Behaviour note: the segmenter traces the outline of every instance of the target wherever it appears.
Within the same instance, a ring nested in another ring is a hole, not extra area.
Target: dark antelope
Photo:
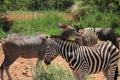
[[[38,60],[43,60],[44,56],[45,56],[46,50],[48,43],[47,39],[45,38],[49,37],[47,35],[42,33],[32,34],[23,34],[11,33],[13,34],[8,34],[6,37],[1,40],[1,44],[4,52],[5,57],[3,62],[0,68],[0,74],[1,80],[4,80],[3,75],[4,69],[6,72],[9,80],[12,80],[12,78],[9,72],[9,67],[16,59],[20,57],[26,58],[30,59],[28,58],[38,58]]]

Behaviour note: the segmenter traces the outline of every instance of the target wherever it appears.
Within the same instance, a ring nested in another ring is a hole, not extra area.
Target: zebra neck
[[[55,43],[56,41],[57,46],[59,46],[60,51],[60,55],[64,58],[62,59],[65,59],[68,63],[70,60],[73,56],[74,51],[79,47],[81,46],[77,43],[73,41],[64,40],[60,39],[54,39]]]

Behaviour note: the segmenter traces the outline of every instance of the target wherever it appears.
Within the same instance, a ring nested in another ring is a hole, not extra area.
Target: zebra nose
[[[46,65],[50,65],[52,63],[48,62],[50,61],[44,60],[44,62]]]

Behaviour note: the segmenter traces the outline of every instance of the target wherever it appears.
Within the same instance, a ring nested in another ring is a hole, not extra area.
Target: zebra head
[[[49,40],[49,44],[48,42],[47,50],[45,55],[44,62],[46,65],[50,65],[52,60],[53,60],[58,56],[59,52],[59,48],[54,40],[50,39]]]
[[[64,39],[68,39],[70,37],[75,38],[80,36],[78,32],[77,33],[76,29],[68,25],[60,23],[58,23],[59,28],[62,28],[63,30],[63,32],[61,34],[61,38]]]

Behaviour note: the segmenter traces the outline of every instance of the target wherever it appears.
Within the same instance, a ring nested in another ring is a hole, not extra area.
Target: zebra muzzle
[[[44,62],[46,65],[50,65],[52,63],[46,60],[44,60]]]

